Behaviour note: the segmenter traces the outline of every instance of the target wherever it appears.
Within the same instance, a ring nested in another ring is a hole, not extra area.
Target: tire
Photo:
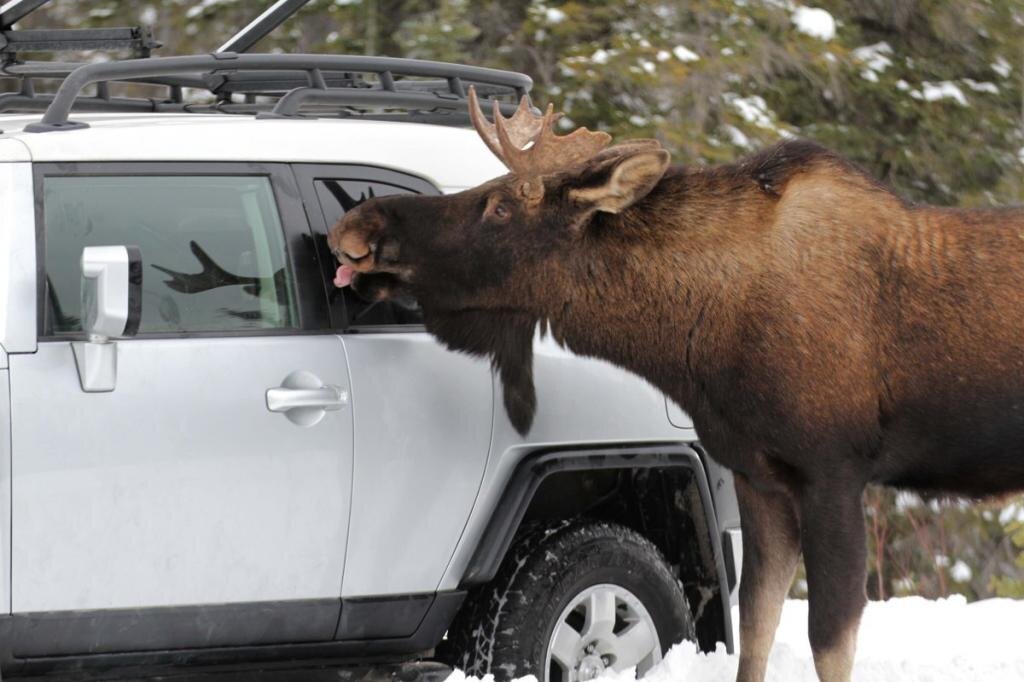
[[[598,675],[606,666],[621,671],[636,665],[640,675],[658,662],[670,646],[684,639],[696,640],[694,625],[683,590],[659,550],[638,532],[614,523],[590,521],[530,527],[510,549],[494,581],[473,591],[451,627],[442,651],[446,662],[475,677],[490,673],[500,681],[532,674],[541,682],[576,682]],[[646,637],[653,628],[654,641]],[[650,652],[635,661],[644,650]]]

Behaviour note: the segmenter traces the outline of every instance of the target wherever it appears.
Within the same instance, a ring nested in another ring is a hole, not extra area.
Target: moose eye
[[[513,207],[506,198],[497,193],[491,195],[487,200],[484,212],[484,220],[493,223],[507,223],[512,217],[513,211]]]

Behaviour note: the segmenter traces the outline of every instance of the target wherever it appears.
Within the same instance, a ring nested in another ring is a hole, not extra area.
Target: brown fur
[[[454,349],[490,355],[505,384],[506,405],[515,426],[528,430],[535,401],[530,371],[532,331],[538,322],[573,351],[611,361],[646,378],[687,410],[711,456],[737,472],[745,535],[762,568],[744,565],[740,680],[760,680],[794,556],[770,549],[798,534],[808,569],[811,643],[821,679],[848,680],[857,625],[864,602],[865,557],[861,494],[868,482],[977,497],[1024,489],[1024,212],[1018,209],[965,211],[909,205],[864,173],[817,145],[799,140],[778,145],[737,164],[710,169],[673,167],[617,213],[596,200],[629,155],[654,153],[646,145],[612,147],[586,166],[545,178],[544,202],[534,210],[517,205],[511,175],[449,198],[388,198],[365,203],[332,230],[331,244],[400,242],[399,264],[358,263],[357,289],[401,268],[401,283],[421,299],[429,329]],[[497,195],[508,201],[514,216],[506,222],[489,217]]]

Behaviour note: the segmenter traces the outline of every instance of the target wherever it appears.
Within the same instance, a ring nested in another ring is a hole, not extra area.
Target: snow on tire
[[[446,661],[473,677],[493,673],[498,681],[534,674],[542,682],[573,682],[594,678],[607,668],[623,670],[636,666],[640,675],[661,660],[662,654],[682,639],[696,640],[693,622],[681,585],[658,549],[639,533],[618,524],[598,521],[579,521],[529,527],[510,550],[494,581],[473,591],[450,630],[444,648]]]

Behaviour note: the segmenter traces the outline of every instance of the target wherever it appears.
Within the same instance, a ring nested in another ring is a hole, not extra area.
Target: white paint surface
[[[0,129],[5,130],[5,139],[18,140],[24,145],[0,146],[0,161],[24,158],[26,147],[34,161],[249,161],[307,163],[361,163],[406,171],[429,167],[431,181],[442,187],[469,187],[507,172],[505,168],[486,148],[473,129],[402,122],[358,121],[327,119],[281,120],[217,114],[74,114],[73,119],[90,123],[87,129],[45,133],[18,132],[25,125],[39,120],[39,115],[0,116]]]
[[[12,576],[13,612],[30,612],[332,598],[340,594],[349,512],[352,465],[352,410],[329,412],[316,426],[302,427],[267,409],[264,394],[297,368],[314,372],[322,381],[350,390],[343,346],[335,335],[117,341],[117,388],[109,393],[82,393],[69,342],[43,342],[36,353],[11,355],[13,511]]]

